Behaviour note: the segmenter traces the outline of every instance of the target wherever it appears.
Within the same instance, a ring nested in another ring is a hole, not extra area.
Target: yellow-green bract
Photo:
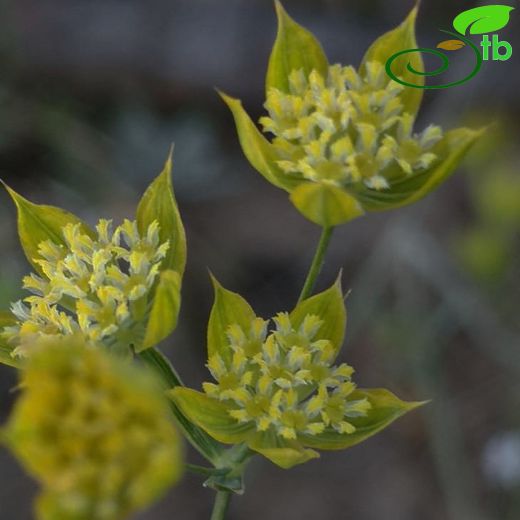
[[[270,57],[266,80],[266,108],[269,115],[260,119],[263,131],[273,136],[271,142],[264,136],[249,117],[238,100],[222,94],[234,117],[241,146],[251,165],[273,184],[289,193],[291,201],[304,216],[323,227],[331,227],[348,221],[370,211],[387,210],[415,202],[433,190],[453,172],[481,132],[462,128],[443,133],[439,127],[430,124],[422,133],[414,133],[413,128],[422,97],[422,89],[405,87],[393,81],[386,75],[384,66],[388,58],[398,51],[417,47],[415,32],[416,7],[399,27],[383,35],[368,49],[358,70],[350,66],[330,65],[320,44],[310,32],[292,20],[277,1],[278,34]],[[396,64],[396,75],[419,86],[424,85],[424,76],[409,71],[406,59]],[[411,67],[418,72],[425,70],[419,52],[409,58]]]
[[[18,232],[23,249],[36,272],[24,278],[24,287],[34,294],[12,305],[12,313],[0,313],[0,362],[13,365],[20,364],[20,360],[30,356],[31,343],[39,337],[82,333],[87,340],[121,351],[128,350],[131,345],[137,352],[152,347],[169,335],[175,328],[180,305],[181,284],[186,261],[186,243],[184,230],[175,199],[171,182],[172,159],[170,155],[162,172],[146,190],[138,206],[135,221],[125,220],[123,224],[112,230],[112,221],[101,219],[94,230],[73,214],[55,207],[33,204],[6,186],[18,209]]]
[[[182,472],[182,442],[169,417],[170,413],[160,385],[148,371],[120,358],[115,358],[103,349],[89,347],[80,336],[67,336],[41,340],[34,346],[35,352],[21,373],[22,393],[3,432],[5,441],[31,475],[41,483],[43,490],[36,503],[37,518],[43,520],[120,520],[147,506],[179,479]]]
[[[208,367],[216,382],[203,384],[204,392],[179,387],[169,391],[169,396],[188,418],[220,442],[232,444],[243,443],[281,467],[288,468],[319,456],[315,449],[332,450],[345,449],[362,441],[386,427],[397,418],[421,404],[404,402],[385,389],[357,389],[352,379],[353,369],[348,364],[334,363],[344,339],[346,312],[339,280],[330,289],[302,301],[291,313],[279,313],[273,320],[275,327],[271,330],[269,322],[258,317],[242,297],[225,289],[214,280],[215,298],[208,325]]]

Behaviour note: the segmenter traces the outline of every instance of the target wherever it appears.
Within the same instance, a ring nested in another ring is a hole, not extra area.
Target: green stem
[[[217,492],[213,509],[211,520],[224,520],[227,509],[233,493],[241,494],[244,492],[243,481],[243,477],[245,470],[250,458],[255,454],[246,444],[240,444],[234,446],[228,450],[224,457],[229,469],[223,480],[217,478],[209,487],[213,487]],[[204,484],[207,485],[214,478],[211,478]]]
[[[156,348],[150,348],[139,353],[139,357],[156,372],[169,389],[178,386],[184,386],[180,377],[168,359]]]
[[[315,283],[323,265],[325,256],[332,234],[334,227],[329,227],[327,228],[323,227],[318,245],[301,293],[298,300],[299,303],[310,296],[314,288]]]
[[[190,472],[196,474],[207,476],[214,476],[225,475],[230,472],[230,468],[212,468],[198,465],[194,464],[186,463],[185,465],[185,469]]]
[[[231,492],[227,491],[217,491],[216,497],[213,509],[210,520],[224,520],[230,502],[231,496]]]
[[[189,421],[175,404],[169,400],[170,407],[177,422],[182,429],[186,437],[189,441],[199,452],[203,456],[214,465],[218,465],[224,451],[223,447],[201,429]],[[166,389],[170,389],[177,386],[183,386],[182,381],[169,361],[161,352],[154,348],[151,348],[139,353],[139,356],[143,362],[147,364],[161,379]]]

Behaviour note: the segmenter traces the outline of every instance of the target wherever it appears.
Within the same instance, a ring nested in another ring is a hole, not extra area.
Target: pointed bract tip
[[[409,411],[413,410],[426,405],[432,402],[432,401],[430,398],[429,400],[417,401],[407,402],[407,407]]]
[[[500,123],[496,121],[486,126],[480,128],[473,131],[475,136],[475,138],[480,138],[490,130],[492,129],[496,129],[500,124]]]
[[[241,105],[241,103],[240,99],[230,96],[221,90],[217,88],[216,90],[218,94],[221,98],[230,108],[234,105]]]
[[[341,268],[338,273],[338,274],[334,283],[335,286],[337,286],[341,293],[342,289],[342,282],[343,272],[343,268]]]
[[[275,11],[276,11],[278,17],[280,18],[283,16],[287,16],[287,13],[282,4],[280,0],[274,0]]]
[[[282,26],[285,24],[291,24],[300,25],[293,20],[279,0],[275,0],[275,9],[278,21],[278,30],[280,31]]]
[[[163,171],[162,173],[166,175],[168,178],[168,182],[171,183],[171,175],[173,167],[173,159],[174,147],[174,143],[172,142],[169,148],[167,157],[164,166]]]
[[[13,189],[2,179],[0,179],[0,183],[2,184],[9,195],[17,207],[20,201],[24,201],[29,202],[23,196],[19,194]]]
[[[167,160],[171,161],[173,160],[173,156],[175,145],[175,144],[173,141],[170,146],[168,154],[168,158]]]
[[[420,0],[418,0],[408,14],[404,20],[401,24],[401,26],[408,26],[415,27],[415,25],[420,7]]]
[[[208,274],[210,278],[212,285],[215,291],[222,287],[222,286],[218,280],[216,278],[210,269],[211,268],[207,268]]]
[[[156,181],[166,176],[167,185],[168,183],[169,188],[173,190],[172,181],[173,158],[174,144],[172,143],[169,149],[168,153],[163,169],[160,174],[156,177]]]
[[[13,191],[5,181],[1,178],[0,179],[0,184],[2,184],[8,193],[11,194],[12,190]]]

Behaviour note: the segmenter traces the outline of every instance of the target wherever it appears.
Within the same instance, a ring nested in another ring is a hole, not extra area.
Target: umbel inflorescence
[[[414,116],[405,112],[400,96],[404,87],[396,82],[388,80],[382,63],[373,61],[366,64],[366,74],[362,76],[351,66],[334,65],[329,67],[327,77],[323,77],[314,69],[307,78],[302,69],[292,71],[289,76],[289,93],[272,87],[268,91],[265,106],[270,116],[259,119],[264,131],[274,134],[273,144],[281,157],[276,163],[286,174],[313,181],[322,181],[343,187],[360,182],[370,189],[381,190],[389,188],[389,181],[419,173],[430,167],[438,157],[431,149],[442,139],[443,134],[438,126],[431,125],[420,134],[412,134]]]
[[[381,389],[359,390],[352,380],[353,368],[347,364],[335,362],[343,343],[346,321],[346,311],[339,281],[325,291],[303,300],[290,312],[278,313],[273,319],[274,326],[270,328],[270,322],[259,317],[241,296],[225,289],[215,280],[215,299],[208,326],[208,367],[216,382],[203,383],[203,393],[181,386],[167,392],[179,408],[191,420],[222,443],[243,444],[253,451],[260,453],[281,467],[288,468],[320,456],[316,449],[333,450],[344,449],[362,441],[420,403],[404,403],[390,392]]]
[[[270,430],[286,439],[296,439],[299,434],[315,435],[321,433],[329,426],[339,433],[353,433],[356,429],[348,419],[365,415],[371,404],[365,399],[354,399],[350,397],[355,388],[351,378],[354,369],[345,363],[335,366],[336,349],[329,339],[314,339],[323,322],[318,316],[309,313],[296,330],[292,324],[288,313],[280,313],[274,318],[275,330],[268,333],[268,321],[258,318],[253,321],[249,330],[244,330],[237,324],[230,325],[227,334],[232,354],[228,363],[217,353],[209,358],[208,367],[218,384],[204,383],[203,387],[207,395],[227,403],[229,415],[240,423],[253,423],[257,431],[266,433]],[[308,396],[316,390],[315,396]]]
[[[12,311],[18,321],[13,325],[5,328],[2,334],[14,347],[12,356],[25,357],[30,354],[31,343],[40,337],[81,333],[91,342],[102,342],[108,346],[126,346],[137,343],[144,335],[144,321],[149,309],[149,294],[159,274],[161,263],[169,248],[168,241],[160,243],[158,221],[151,223],[145,234],[140,234],[136,222],[127,220],[113,230],[111,220],[100,220],[95,229],[95,237],[81,231],[80,224],[67,224],[62,230],[63,244],[58,244],[48,239],[38,246],[39,259],[34,260],[40,270],[39,274],[32,273],[24,278],[23,286],[34,294],[12,305]]]
[[[481,132],[463,128],[443,132],[439,126],[430,125],[421,131],[415,131],[414,127],[421,102],[425,78],[423,61],[419,52],[398,60],[395,69],[396,78],[415,84],[419,88],[406,87],[390,78],[385,68],[388,58],[399,51],[417,47],[414,28],[417,9],[413,10],[401,25],[377,39],[368,49],[358,68],[330,64],[318,40],[289,16],[277,1],[278,33],[269,61],[266,77],[266,100],[264,106],[269,114],[260,119],[261,132],[244,109],[240,101],[222,94],[234,117],[241,146],[251,165],[270,182],[288,193],[291,201],[304,216],[324,228],[330,228],[350,221],[368,212],[392,209],[417,201],[429,193],[452,173]]]

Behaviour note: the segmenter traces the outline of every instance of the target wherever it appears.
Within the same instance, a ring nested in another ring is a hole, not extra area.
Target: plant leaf
[[[325,450],[336,450],[349,448],[363,441],[382,430],[404,414],[426,403],[424,402],[404,402],[386,389],[368,389],[366,390],[356,390],[352,395],[352,399],[368,399],[372,406],[366,416],[348,419],[356,428],[356,432],[349,434],[341,434],[330,428],[324,432],[315,436],[303,435],[297,436],[304,446]]]
[[[152,221],[157,221],[160,227],[159,234],[161,243],[169,240],[169,249],[162,263],[162,268],[177,271],[182,280],[186,262],[186,240],[184,228],[175,198],[171,179],[172,165],[172,152],[170,152],[163,170],[150,185],[142,196],[137,209],[136,216],[139,232],[144,235]]]
[[[363,210],[356,199],[340,188],[328,184],[309,182],[305,182],[296,187],[290,194],[290,199],[299,211],[307,218],[313,222],[323,227],[332,227],[349,221],[363,214]]]
[[[181,301],[181,279],[178,272],[171,270],[161,271],[159,282],[156,289],[143,343],[136,351],[139,352],[154,346],[168,336],[176,328]]]
[[[52,206],[35,204],[29,201],[20,195],[4,183],[5,187],[15,204],[17,209],[17,215],[18,233],[23,250],[28,260],[35,269],[41,273],[41,267],[34,261],[41,258],[38,252],[38,247],[42,241],[50,240],[59,245],[65,245],[62,230],[67,224],[80,224],[81,232],[94,238],[95,234],[89,227],[73,214],[62,209]]]
[[[244,154],[254,168],[272,184],[289,192],[295,186],[296,182],[292,180],[277,166],[277,162],[280,158],[275,148],[261,133],[255,125],[243,107],[240,100],[230,97],[220,91],[221,97],[230,109],[234,118],[240,143]]]
[[[227,407],[222,403],[209,397],[205,394],[185,387],[177,387],[167,392],[167,395],[178,407],[187,418],[214,438],[220,442],[228,444],[236,444],[245,441],[253,429],[253,423],[246,424],[242,424],[229,416]]]
[[[437,48],[443,49],[444,50],[453,51],[458,50],[462,48],[466,45],[463,41],[455,39],[450,39],[452,40],[445,40],[437,44]]]
[[[208,354],[208,358],[217,353],[226,361],[230,361],[232,353],[229,346],[229,341],[227,337],[227,332],[230,325],[237,324],[243,329],[245,333],[248,333],[253,321],[257,317],[248,302],[238,294],[230,291],[222,287],[216,279],[212,276],[215,297],[209,320],[207,336]]]
[[[446,133],[443,139],[438,143],[433,151],[443,159],[428,170],[398,182],[392,183],[390,189],[377,192],[364,188],[357,191],[356,196],[366,211],[380,211],[404,206],[420,200],[436,188],[454,172],[472,146],[486,130],[474,130],[466,128],[459,128]]]
[[[494,32],[500,30],[508,24],[511,11],[515,8],[507,5],[486,5],[467,10],[461,13],[454,19],[453,24],[456,31],[463,35],[467,34],[469,28],[469,34],[484,34]]]
[[[297,305],[290,315],[291,322],[296,330],[303,322],[305,317],[309,314],[313,314],[319,316],[323,323],[316,333],[315,339],[329,339],[338,353],[343,343],[345,331],[347,315],[342,292],[340,275],[336,281],[329,289],[304,300]]]
[[[252,450],[256,451],[268,459],[275,464],[284,469],[289,469],[296,465],[304,463],[312,459],[319,458],[319,453],[310,449],[306,449],[299,443],[295,441],[289,441],[277,436],[276,437],[267,433],[256,432],[247,443]]]
[[[392,55],[403,50],[418,48],[415,32],[415,24],[418,11],[417,5],[409,14],[402,24],[378,38],[370,47],[367,51],[362,61],[360,68],[360,74],[366,75],[366,64],[370,61],[376,61],[384,65]],[[408,63],[414,69],[419,72],[424,72],[424,63],[420,52],[410,53],[394,62],[393,71],[395,75],[407,82],[415,84],[419,86],[423,86],[425,82],[424,76],[420,74],[413,74],[407,67]],[[422,99],[423,89],[419,88],[405,88],[400,96],[405,111],[415,116],[419,109]]]
[[[302,69],[306,77],[315,69],[322,77],[326,78],[328,73],[328,62],[325,54],[318,40],[307,30],[293,20],[282,7],[281,3],[277,0],[275,3],[278,21],[278,32],[269,60],[266,78],[266,93],[270,88],[275,88],[285,92],[289,92],[289,76],[292,71]]]

